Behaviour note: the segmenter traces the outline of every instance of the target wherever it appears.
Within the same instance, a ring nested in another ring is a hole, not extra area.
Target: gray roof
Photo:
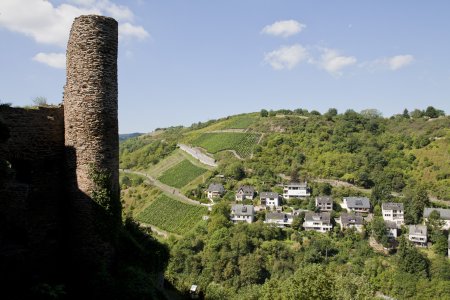
[[[266,214],[266,220],[270,220],[270,219],[274,220],[278,220],[291,219],[294,217],[290,214],[275,212],[270,212]]]
[[[254,214],[254,207],[253,205],[249,205],[235,204],[236,205],[232,205],[232,211],[235,215],[248,216],[253,216]]]
[[[434,211],[436,211],[440,213],[440,219],[443,220],[450,220],[450,209],[436,208],[425,208],[424,211],[424,217],[427,218],[428,218],[430,214]]]
[[[219,184],[213,183],[209,185],[208,190],[210,192],[218,192],[222,193],[224,192],[224,188],[222,184]]]
[[[274,192],[261,192],[260,194],[260,198],[278,198],[279,196],[279,194]]]
[[[382,203],[382,210],[404,210],[404,206],[403,203],[385,202],[387,203]]]
[[[365,208],[370,209],[370,202],[368,198],[366,197],[345,197],[344,199],[346,200],[348,209],[349,208]]]
[[[330,213],[326,212],[317,213],[311,212],[306,212],[305,217],[305,221],[321,221],[324,223],[330,223]]]
[[[397,224],[395,222],[389,221],[384,221],[386,228],[391,229],[397,229]]]
[[[307,188],[307,183],[306,181],[301,183],[297,182],[292,182],[286,185],[287,186],[291,186],[300,187]]]
[[[244,185],[245,186],[240,186],[237,191],[238,192],[242,191],[244,194],[244,195],[253,196],[255,192],[254,188],[253,187]]]
[[[319,197],[316,197],[317,204],[318,203],[324,203],[322,204],[328,203],[332,204],[333,203],[333,199],[331,197],[327,196],[323,196]]]
[[[409,234],[420,235],[427,236],[427,227],[424,225],[409,225]]]
[[[342,225],[344,226],[351,225],[363,225],[363,217],[359,215],[349,214],[342,213],[340,217]]]

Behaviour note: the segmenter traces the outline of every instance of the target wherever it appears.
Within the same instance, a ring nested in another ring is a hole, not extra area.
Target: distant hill
[[[133,138],[138,136],[143,135],[143,133],[139,133],[137,132],[135,133],[123,134],[119,134],[119,141],[122,142],[128,139]]]
[[[314,111],[299,109],[293,110],[266,111],[237,115],[201,123],[196,123],[188,127],[174,127],[163,129],[150,135],[143,135],[126,141],[121,144],[121,168],[147,169],[156,164],[173,151],[178,143],[199,147],[214,156],[219,165],[217,173],[229,173],[233,164],[241,166],[245,173],[243,178],[239,178],[231,185],[248,181],[257,186],[265,185],[269,188],[291,176],[300,175],[301,179],[331,179],[345,182],[367,189],[378,188],[386,193],[390,192],[400,194],[419,185],[427,189],[430,195],[443,200],[450,200],[450,151],[450,117],[445,115],[439,109],[431,118],[427,114],[429,109],[421,111],[417,110],[410,114],[406,113],[384,118],[375,110],[366,110],[358,113],[350,109],[340,114],[333,108],[324,114]]]

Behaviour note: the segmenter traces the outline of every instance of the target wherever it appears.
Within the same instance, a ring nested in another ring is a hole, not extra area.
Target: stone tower
[[[88,257],[93,261],[100,257],[109,261],[114,254],[112,249],[113,237],[108,235],[114,232],[114,227],[121,221],[118,177],[119,159],[118,124],[118,92],[117,73],[118,23],[112,18],[94,15],[87,15],[76,18],[72,26],[67,48],[66,64],[67,80],[64,93],[64,115],[66,160],[70,198],[71,239],[78,249],[74,250],[81,261]]]

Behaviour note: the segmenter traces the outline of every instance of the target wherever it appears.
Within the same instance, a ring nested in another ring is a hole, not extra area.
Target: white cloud
[[[274,70],[290,69],[293,68],[302,61],[308,58],[308,52],[305,48],[298,44],[290,46],[283,46],[271,52],[265,54],[264,61],[270,64]]]
[[[282,21],[279,21],[272,24],[264,27],[261,32],[262,33],[275,36],[288,37],[296,34],[302,31],[306,26],[306,25],[300,23],[294,20],[286,20]]]
[[[136,26],[129,23],[125,23],[120,25],[119,26],[119,37],[122,38],[136,38],[140,40],[143,40],[149,37],[149,35],[147,31],[141,26]]]
[[[340,55],[338,51],[334,49],[322,48],[322,54],[319,62],[311,62],[317,64],[321,68],[325,70],[334,76],[338,76],[342,75],[341,70],[346,67],[353,65],[357,62],[356,58],[352,56],[346,56]]]
[[[136,38],[140,40],[150,37],[148,33],[142,26],[134,25],[130,23],[134,17],[133,13],[128,7],[121,5],[117,5],[108,0],[71,0],[68,5],[66,3],[55,6],[50,1],[38,0],[0,0],[0,26],[14,32],[18,32],[31,38],[38,43],[56,46],[62,48],[66,47],[70,29],[74,19],[79,16],[89,14],[106,15],[116,18],[119,22],[122,30],[121,37],[125,37]],[[42,58],[42,52],[32,58],[36,60],[38,56]],[[49,53],[47,59],[52,56]]]
[[[399,55],[391,57],[387,60],[389,67],[392,70],[397,70],[402,68],[410,64],[414,61],[414,57],[411,55]]]
[[[363,67],[367,68],[372,71],[376,71],[378,69],[389,69],[393,71],[395,71],[405,67],[409,65],[413,62],[414,62],[414,57],[415,56],[407,54],[409,55],[399,55],[377,59],[373,61],[366,62],[361,64],[361,67]]]
[[[65,53],[43,53],[41,52],[34,56],[33,59],[35,61],[46,64],[51,67],[63,69],[65,68],[66,61],[66,57]]]

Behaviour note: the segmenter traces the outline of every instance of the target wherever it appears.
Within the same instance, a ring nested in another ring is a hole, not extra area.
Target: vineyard
[[[238,133],[224,132],[222,133],[207,133],[203,134],[196,139],[192,141],[193,145],[202,147],[211,153],[216,153],[225,150],[235,150],[237,154],[243,158],[249,158],[260,136],[259,134],[251,133]]]
[[[163,173],[158,179],[159,181],[172,187],[181,188],[199,176],[203,174],[207,170],[194,165],[189,161],[185,159],[176,165],[172,167]]]
[[[223,122],[221,128],[224,129],[246,129],[251,125],[255,123],[258,119],[258,117],[256,116],[246,115],[244,116],[238,116],[230,118],[230,119]]]
[[[165,195],[161,195],[156,199],[141,213],[137,216],[137,220],[144,223],[153,225],[163,230],[182,235],[186,233],[202,220],[202,216],[207,214],[207,209],[206,207],[187,204],[173,199]]]

